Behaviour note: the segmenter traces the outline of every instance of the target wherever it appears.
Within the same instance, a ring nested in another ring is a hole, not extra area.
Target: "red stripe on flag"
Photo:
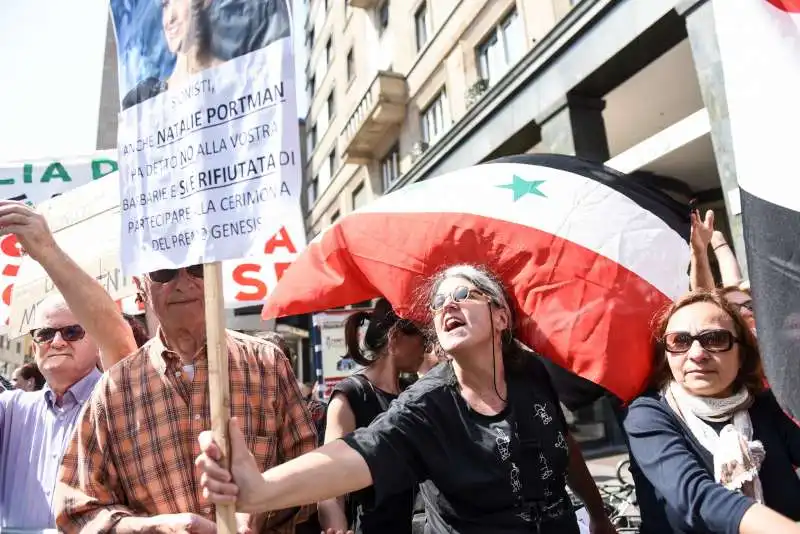
[[[769,3],[775,7],[783,11],[791,13],[800,13],[800,0],[765,0]]]
[[[512,288],[524,319],[518,331],[521,340],[558,364],[608,389],[627,402],[642,391],[651,369],[652,341],[650,322],[654,314],[670,300],[647,281],[615,262],[577,244],[538,230],[495,219],[462,214],[357,213],[349,215],[314,243],[295,261],[267,300],[262,315],[267,318],[320,311],[384,295],[405,316],[413,315],[412,305],[419,309],[418,289],[425,278],[443,266],[464,263],[485,263]]]

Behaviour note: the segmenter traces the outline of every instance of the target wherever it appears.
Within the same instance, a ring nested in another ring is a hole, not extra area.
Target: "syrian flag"
[[[380,198],[364,208],[345,216],[318,236],[284,274],[264,305],[264,319],[316,312],[385,295],[402,316],[427,320],[427,302],[418,295],[427,278],[446,266],[461,263],[484,264],[502,279],[510,292],[519,316],[517,334],[521,341],[562,368],[601,388],[569,387],[559,388],[573,407],[590,401],[607,390],[626,402],[642,390],[650,372],[652,339],[649,323],[657,310],[687,290],[689,210],[662,194],[601,165],[566,156],[532,155],[506,158],[419,182]]]
[[[769,383],[782,405],[796,417],[800,416],[800,269],[800,162],[798,158],[800,118],[800,0],[726,0],[714,3],[714,7],[730,120],[735,162],[741,194],[743,226],[751,288],[754,298],[759,343]]]

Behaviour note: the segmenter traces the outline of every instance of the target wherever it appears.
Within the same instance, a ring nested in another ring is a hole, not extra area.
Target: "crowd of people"
[[[230,465],[223,469],[220,450],[210,432],[202,266],[157,270],[136,279],[140,299],[147,303],[159,326],[149,341],[139,323],[121,315],[105,290],[58,247],[43,217],[22,203],[0,200],[0,232],[14,232],[27,253],[45,269],[61,293],[38,306],[33,341],[36,364],[14,374],[15,389],[0,393],[0,528],[57,529],[62,532],[164,532],[215,533],[215,504],[235,504],[239,532],[307,533],[579,533],[579,527],[567,487],[584,502],[593,534],[617,532],[605,513],[601,496],[561,410],[558,394],[538,356],[516,338],[515,307],[501,281],[484,266],[446,265],[421,288],[430,320],[419,324],[399,317],[386,299],[378,299],[372,312],[355,312],[346,322],[347,355],[363,369],[337,384],[327,404],[320,401],[311,384],[298,384],[292,370],[290,347],[275,333],[258,338],[227,330],[230,388]],[[642,520],[641,533],[800,533],[800,482],[794,468],[800,464],[800,426],[785,414],[769,390],[761,364],[750,292],[723,235],[714,229],[713,214],[693,214],[688,293],[655,318],[652,380],[646,393],[621,410]],[[716,288],[707,249],[715,253],[724,287]]]

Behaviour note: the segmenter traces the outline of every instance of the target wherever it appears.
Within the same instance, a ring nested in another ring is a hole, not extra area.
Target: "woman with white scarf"
[[[718,534],[800,534],[800,483],[793,466],[800,465],[800,429],[783,411],[765,385],[760,355],[753,334],[735,307],[718,293],[700,291],[688,294],[668,308],[656,323],[657,343],[651,392],[635,400],[630,406],[624,422],[631,452],[631,472],[634,476],[642,519],[641,534],[713,533]]]

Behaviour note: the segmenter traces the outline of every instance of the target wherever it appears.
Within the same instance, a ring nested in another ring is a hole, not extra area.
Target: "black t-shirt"
[[[376,502],[407,489],[420,479],[428,519],[426,533],[448,532],[461,534],[486,533],[508,534],[538,531],[542,534],[577,534],[578,526],[565,488],[568,457],[567,426],[548,375],[541,363],[531,357],[526,362],[526,368],[507,377],[510,405],[497,416],[486,416],[474,411],[462,397],[451,362],[438,366],[400,395],[390,408],[368,427],[359,429],[343,439],[365,458],[371,471]]]
[[[353,528],[357,534],[410,534],[412,530],[412,521],[414,498],[413,488],[394,494],[376,505],[372,488],[367,488],[349,496],[347,504]],[[334,388],[332,397],[338,393],[345,395],[355,416],[356,428],[366,427],[377,417],[388,409],[391,403],[397,396],[374,387],[364,375],[353,375],[339,382]]]

